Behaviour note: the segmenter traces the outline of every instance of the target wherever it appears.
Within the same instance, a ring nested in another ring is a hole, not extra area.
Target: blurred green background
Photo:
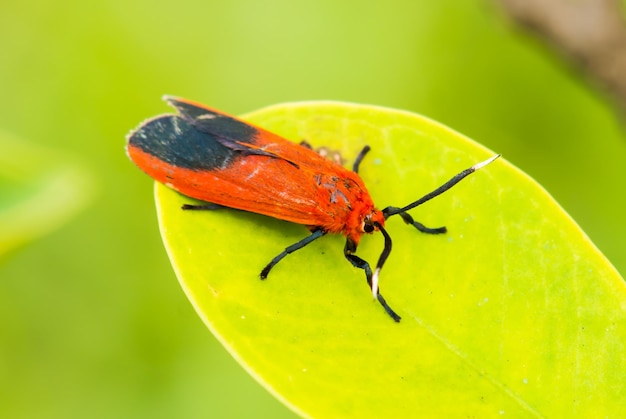
[[[626,132],[606,98],[538,41],[514,28],[493,2],[452,0],[367,2],[348,0],[254,2],[242,0],[225,1],[129,2],[25,1],[0,4],[0,130],[71,157],[85,171],[91,187],[81,184],[80,194],[91,198],[91,205],[53,232],[0,258],[0,417],[22,418],[65,417],[294,417],[230,358],[198,319],[183,294],[170,267],[157,230],[151,181],[126,160],[123,136],[145,118],[170,111],[161,100],[163,93],[183,96],[235,114],[286,101],[329,99],[375,104],[419,112],[448,125],[495,150],[534,177],[550,191],[622,273],[626,272],[626,195]],[[26,155],[12,157],[13,164],[29,166],[33,160]],[[0,188],[6,199],[10,187]]]

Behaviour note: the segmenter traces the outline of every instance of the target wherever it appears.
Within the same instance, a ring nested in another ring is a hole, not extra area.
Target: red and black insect
[[[386,218],[397,215],[422,233],[437,234],[447,232],[445,227],[429,228],[414,220],[408,211],[441,194],[470,174],[497,159],[496,155],[459,173],[438,188],[404,207],[387,207],[381,210],[377,209],[358,173],[359,165],[370,148],[365,146],[356,159],[351,171],[321,156],[309,147],[291,142],[261,128],[195,102],[178,98],[165,97],[166,101],[178,110],[178,114],[163,115],[147,120],[128,136],[127,151],[129,158],[141,169],[154,179],[187,196],[207,202],[207,205],[183,205],[186,210],[214,209],[221,206],[257,213],[307,226],[312,234],[283,250],[260,273],[261,279],[265,279],[273,267],[286,256],[329,233],[346,235],[344,255],[353,266],[364,270],[367,282],[373,295],[396,322],[401,317],[393,311],[379,292],[378,279],[380,271],[391,251],[392,241],[384,226]],[[355,254],[361,235],[380,231],[384,237],[384,247],[373,272],[369,263]]]

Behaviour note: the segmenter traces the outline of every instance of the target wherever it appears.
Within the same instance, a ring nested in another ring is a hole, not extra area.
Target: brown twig
[[[556,48],[570,58],[593,79],[602,84],[609,93],[618,102],[622,112],[626,111],[626,24],[619,0],[501,0],[502,5],[515,21],[539,34]]]

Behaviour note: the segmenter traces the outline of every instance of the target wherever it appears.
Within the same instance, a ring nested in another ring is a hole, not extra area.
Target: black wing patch
[[[175,167],[199,171],[204,170],[213,170],[226,167],[236,158],[237,152],[228,148],[216,140],[213,136],[199,131],[185,120],[175,115],[164,115],[153,119],[146,122],[130,135],[128,142],[129,146],[134,146],[164,162]]]
[[[260,133],[256,128],[242,121],[224,114],[220,112],[214,111],[209,108],[198,106],[193,103],[166,96],[165,100],[172,106],[177,109],[181,117],[200,131],[212,135],[217,142],[234,151],[242,152],[243,155],[258,155],[281,159],[282,157],[276,154],[254,146],[256,137]],[[299,166],[294,162],[283,159],[297,168]]]
[[[253,142],[258,132],[254,127],[241,121],[219,112],[171,97],[166,97],[165,100],[179,112],[181,117],[198,130],[216,137],[227,139],[236,139],[240,142],[249,143]]]
[[[134,146],[164,162],[173,166],[197,171],[223,169],[229,166],[238,156],[257,155],[265,156],[284,160],[297,168],[297,164],[285,159],[278,155],[254,146],[258,130],[254,127],[232,117],[183,101],[168,97],[165,100],[179,111],[180,115],[164,115],[147,121],[129,136],[128,142],[129,146]]]

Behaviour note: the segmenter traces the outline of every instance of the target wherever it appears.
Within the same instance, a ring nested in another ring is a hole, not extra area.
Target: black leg
[[[431,228],[427,227],[420,223],[414,220],[412,216],[406,212],[400,212],[399,214],[403,220],[407,224],[412,225],[422,233],[433,234],[442,234],[447,232],[447,228],[444,226],[436,228]]]
[[[414,226],[418,230],[423,233],[430,234],[442,234],[447,232],[447,228],[445,226],[436,228],[431,228],[427,227],[420,223],[414,220],[412,216],[406,212],[395,212],[394,215],[396,214],[400,215],[403,220],[406,224]],[[383,210],[384,214],[388,210],[393,211],[400,209],[396,207],[388,207]]]
[[[356,250],[356,245],[348,238],[344,250],[344,254],[347,260],[354,266],[360,269],[363,269],[365,273],[367,282],[371,290],[372,287],[372,271],[368,262],[353,254]],[[393,311],[381,294],[377,291],[376,295],[377,299],[387,313],[394,321],[398,322],[402,319],[398,314]]]
[[[305,140],[302,140],[299,144],[299,145],[312,150],[313,149],[312,145]]]
[[[266,279],[271,269],[281,260],[286,256],[291,253],[304,247],[310,243],[326,234],[326,232],[320,229],[313,231],[311,235],[288,247],[282,252],[278,255],[261,271],[260,276],[261,279]]]
[[[359,166],[366,154],[370,151],[370,146],[366,145],[357,156],[353,165],[353,172],[358,173]]]
[[[214,210],[218,209],[225,208],[224,206],[212,203],[207,203],[205,204],[198,205],[190,204],[183,204],[181,208],[184,210]]]

